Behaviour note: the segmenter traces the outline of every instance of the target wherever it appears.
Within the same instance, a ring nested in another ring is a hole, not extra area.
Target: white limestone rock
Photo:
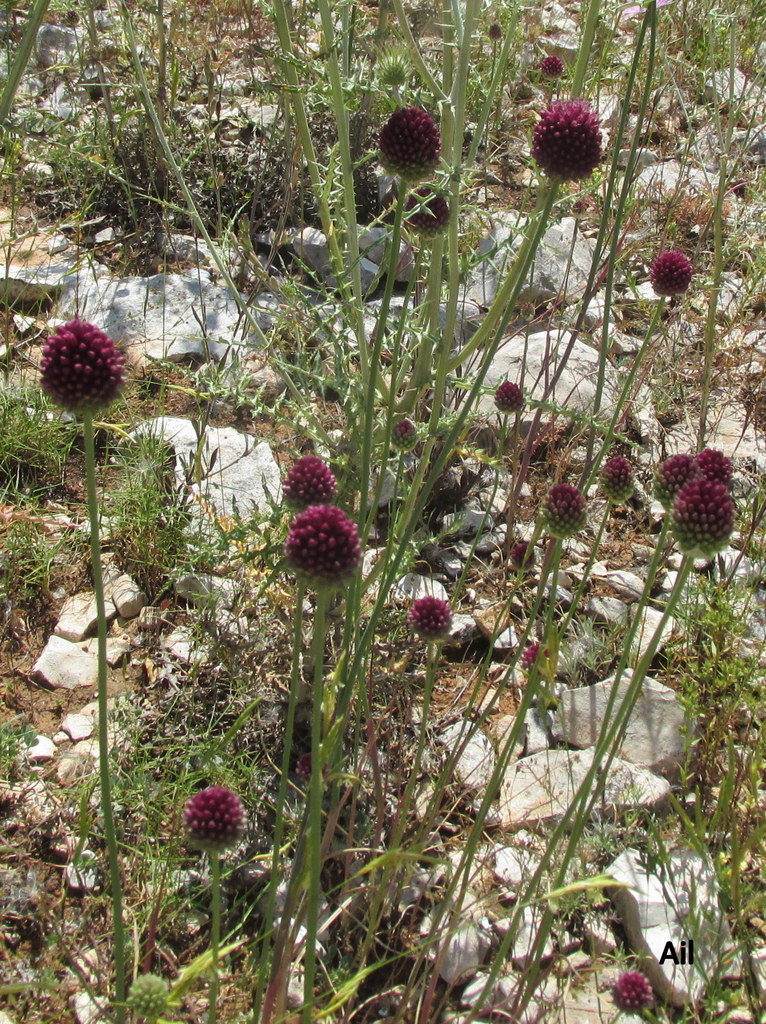
[[[489,949],[489,939],[477,923],[469,920],[461,924],[446,940],[446,949],[439,970],[440,977],[450,985],[456,985],[472,976],[483,962]]]
[[[693,740],[694,729],[689,727],[685,714],[674,691],[647,676],[642,682],[641,691],[629,719],[627,730],[617,755],[625,760],[675,778],[684,757],[687,746]],[[615,676],[596,684],[562,691],[555,714],[554,737],[572,746],[587,747],[595,744],[605,720],[610,698],[615,688]],[[617,695],[609,716],[612,717],[620,706],[631,684],[632,670],[626,669],[617,685]]]
[[[97,684],[98,670],[96,658],[77,645],[61,637],[53,635],[48,641],[44,649],[32,668],[32,675],[35,680],[54,689],[74,689],[80,687],[93,687]]]
[[[95,631],[97,624],[97,604],[95,594],[91,592],[84,592],[73,595],[64,602],[54,632],[58,636],[76,643],[81,641]],[[111,600],[106,600],[105,605],[105,610],[107,621],[112,621],[117,615],[117,610]]]
[[[493,745],[477,725],[469,720],[463,719],[449,725],[438,737],[438,742],[451,753],[459,752],[454,765],[454,775],[465,788],[483,792],[490,780],[495,764],[495,755]]]
[[[727,977],[741,969],[741,955],[733,944],[726,917],[719,905],[717,884],[712,866],[697,853],[687,849],[671,851],[667,863],[649,867],[638,850],[627,849],[608,867],[607,873],[626,886],[610,890],[611,897],[617,909],[630,945],[641,958],[641,966],[660,997],[677,1006],[683,1006],[701,999],[707,985],[715,979]],[[690,940],[693,944],[693,962],[680,963],[682,951],[688,952]],[[673,957],[668,953],[672,945]]]
[[[593,762],[594,747],[586,750],[573,751],[561,749],[547,750],[521,759],[507,769],[501,787],[499,807],[504,827],[528,826],[556,820],[564,814],[584,780]],[[640,806],[658,810],[666,801],[671,787],[665,779],[615,757],[606,778],[601,780],[603,787],[602,799],[596,805],[596,809]]]

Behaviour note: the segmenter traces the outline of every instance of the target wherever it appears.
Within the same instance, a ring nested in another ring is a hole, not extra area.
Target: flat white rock
[[[507,769],[501,787],[499,808],[505,828],[554,821],[564,814],[584,780],[593,762],[594,747],[586,750],[574,751],[560,749],[548,750],[521,759]],[[644,769],[615,758],[612,762],[606,779],[601,800],[596,805],[596,809],[640,806],[652,809],[659,808],[666,800],[670,791],[669,782]]]
[[[40,656],[32,667],[33,678],[54,689],[74,689],[80,687],[93,687],[97,684],[98,672],[97,659],[73,643],[55,635],[50,637]]]

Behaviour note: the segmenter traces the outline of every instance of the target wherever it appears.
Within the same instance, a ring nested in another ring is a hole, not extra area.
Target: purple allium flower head
[[[520,413],[524,407],[524,397],[522,389],[516,383],[509,381],[503,381],[496,390],[494,398],[497,409],[503,414]]]
[[[316,584],[336,584],[353,574],[361,559],[361,547],[357,525],[340,509],[333,505],[312,505],[296,516],[289,529],[285,545],[286,562],[290,568],[309,578]]]
[[[549,177],[562,180],[582,179],[588,177],[599,164],[602,154],[602,139],[598,118],[587,103],[579,99],[554,101],[550,107],[542,112],[539,122],[535,129],[531,154],[536,162]]]
[[[733,471],[731,461],[719,450],[708,448],[695,457],[694,462],[703,476],[709,480],[716,480],[729,487]]]
[[[647,977],[642,972],[624,972],[618,978],[613,989],[614,999],[619,1009],[623,1010],[640,1009],[650,1006],[654,1001],[653,990]]]
[[[125,359],[108,336],[96,326],[84,321],[74,320],[58,327],[53,335],[49,336],[43,349],[41,363],[41,387],[56,404],[71,412],[91,411],[108,405],[117,397],[124,383],[123,374]]]
[[[187,801],[184,813],[186,829],[189,837],[196,846],[212,852],[220,852],[236,844],[242,833],[245,822],[245,811],[240,797],[226,788],[217,786],[200,791]]]
[[[400,175],[404,181],[414,182],[427,177],[438,165],[440,153],[440,134],[437,125],[428,113],[418,108],[410,106],[395,111],[381,129],[378,141],[380,163],[388,173]]]
[[[634,493],[633,475],[633,469],[630,463],[625,457],[618,455],[610,458],[603,464],[600,476],[600,487],[609,501],[618,504],[625,503]]]
[[[449,206],[445,197],[427,184],[417,189],[409,195],[405,207],[405,223],[409,229],[427,238],[433,238],[444,232],[449,222]]]
[[[509,557],[512,564],[516,569],[530,568],[535,564],[535,548],[528,542],[522,541],[513,546],[509,553]]]
[[[328,465],[321,459],[312,455],[306,455],[297,460],[288,474],[283,487],[283,492],[287,503],[295,507],[304,508],[308,506],[332,501],[338,491],[335,477]]]
[[[139,1017],[149,1022],[154,1022],[162,1015],[166,1008],[169,994],[169,987],[165,979],[153,974],[142,974],[137,977],[133,983],[126,1001],[129,1009]]]
[[[295,771],[299,778],[306,780],[311,779],[312,769],[312,755],[310,751],[306,751],[300,755],[296,763]]]
[[[671,296],[683,293],[688,289],[693,272],[692,264],[681,250],[668,250],[657,256],[650,270],[650,281],[656,294],[660,296]]]
[[[522,654],[520,660],[521,667],[526,670],[531,669],[536,663],[540,655],[545,653],[541,648],[541,644],[536,642],[526,647]]]
[[[543,524],[548,533],[557,538],[562,539],[570,537],[583,529],[586,524],[587,518],[585,500],[579,489],[571,485],[562,483],[553,486],[547,495],[542,514]]]
[[[394,447],[401,451],[412,451],[418,443],[418,432],[414,423],[408,419],[402,419],[393,425],[392,430],[391,442]]]
[[[407,619],[409,626],[416,634],[429,641],[444,638],[449,632],[452,621],[452,613],[448,602],[429,595],[415,600],[408,612]]]
[[[548,78],[558,78],[564,73],[565,67],[564,63],[561,58],[555,55],[550,55],[540,60],[539,69],[542,75]]]
[[[664,460],[654,471],[654,496],[662,503],[665,508],[669,509],[682,486],[689,480],[701,474],[691,455],[679,454]]]
[[[501,40],[503,35],[502,28],[498,22],[494,22],[489,26],[488,33],[489,38],[494,42],[497,42]]]
[[[710,559],[728,545],[734,525],[735,507],[726,486],[719,481],[696,477],[684,484],[674,499],[670,515],[670,524],[673,535],[682,553],[691,557]]]

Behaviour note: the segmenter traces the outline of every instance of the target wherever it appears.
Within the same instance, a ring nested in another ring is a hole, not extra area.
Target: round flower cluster
[[[624,972],[618,978],[613,989],[614,999],[619,1009],[623,1010],[642,1009],[651,1005],[654,1000],[652,987],[647,977],[640,972]]]
[[[431,174],[438,165],[441,145],[439,129],[430,115],[421,109],[411,106],[396,110],[381,129],[378,140],[379,159],[387,173],[400,175],[403,180],[410,182],[419,181]]]
[[[520,570],[523,568],[531,568],[535,562],[535,548],[528,542],[522,541],[513,546],[508,554],[511,562],[514,567]]]
[[[406,452],[412,451],[418,443],[418,433],[415,425],[410,419],[402,419],[393,425],[392,429],[391,442],[396,449]]]
[[[690,557],[710,559],[728,545],[734,525],[735,508],[726,486],[717,480],[709,480],[701,476],[696,476],[683,485],[674,499],[670,515],[671,530],[682,553]]]
[[[549,55],[541,60],[539,67],[541,74],[548,78],[559,78],[564,72],[565,66],[561,58],[555,55]]]
[[[660,296],[671,296],[683,293],[688,289],[693,271],[692,264],[681,250],[668,250],[657,256],[650,270],[650,281],[656,294]]]
[[[418,635],[424,639],[431,641],[443,638],[448,634],[452,623],[452,613],[448,602],[429,595],[415,600],[408,611],[407,620],[410,628]]]
[[[168,1001],[169,987],[167,982],[162,978],[153,974],[144,974],[138,976],[133,983],[126,1001],[128,1007],[133,1013],[149,1022],[155,1022],[164,1012]]]
[[[601,470],[600,481],[601,489],[609,501],[616,504],[624,504],[633,494],[634,489],[633,480],[633,469],[630,463],[625,457],[617,455],[607,459]]]
[[[709,480],[715,480],[729,487],[733,471],[731,461],[719,450],[708,448],[695,457],[694,462],[703,477]]]
[[[445,197],[427,184],[417,189],[410,194],[405,205],[405,223],[410,230],[426,238],[434,238],[445,231],[449,221],[449,206]]]
[[[527,647],[522,653],[520,660],[521,667],[526,670],[530,670],[537,662],[542,653],[544,657],[547,652],[541,649],[540,643],[536,642]]]
[[[560,180],[572,180],[587,178],[599,164],[602,154],[602,137],[598,118],[587,103],[579,99],[554,101],[549,108],[543,111],[534,132],[531,156],[549,177]]]
[[[488,35],[491,41],[496,42],[500,41],[503,36],[502,26],[497,22],[493,22],[489,27],[488,31]]]
[[[361,556],[361,547],[357,525],[340,509],[333,505],[318,504],[311,506],[296,516],[289,529],[285,545],[285,558],[288,566],[317,584],[337,584],[352,574],[358,566]]]
[[[331,501],[337,493],[337,485],[335,477],[328,465],[321,459],[311,454],[298,459],[288,474],[283,487],[283,493],[288,504],[300,508]]]
[[[49,336],[43,349],[41,363],[41,387],[57,405],[71,412],[91,411],[108,405],[118,396],[124,383],[123,374],[125,359],[108,336],[96,326],[85,321],[73,320],[58,327],[53,335]]]
[[[663,461],[654,471],[654,496],[661,502],[665,509],[669,509],[682,486],[689,480],[699,475],[700,471],[692,457],[687,454],[678,454]]]
[[[585,500],[579,489],[569,484],[557,484],[552,487],[547,496],[542,513],[543,524],[548,533],[557,538],[564,539],[572,536],[584,528],[587,518]]]
[[[211,787],[197,793],[186,802],[184,813],[185,823],[188,835],[194,845],[211,852],[220,852],[234,845],[240,839],[245,823],[245,814],[243,805],[239,796],[224,787]]]
[[[494,398],[497,409],[504,414],[509,414],[520,413],[524,407],[524,396],[521,388],[516,383],[509,381],[503,381],[496,390]]]

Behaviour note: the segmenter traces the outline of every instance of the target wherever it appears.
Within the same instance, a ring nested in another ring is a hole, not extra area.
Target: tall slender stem
[[[99,772],[103,821],[108,853],[109,871],[111,885],[114,944],[116,1001],[116,1022],[122,1024],[125,1018],[125,984],[125,956],[120,869],[112,803],[109,758],[106,643],[107,629],[99,532],[98,498],[96,484],[93,412],[85,412],[84,417],[85,460],[93,583],[97,614],[98,656],[98,728]]]
[[[210,853],[212,881],[211,881],[212,919],[211,937],[212,971],[209,993],[208,1024],[216,1024],[218,989],[218,960],[220,944],[221,914],[220,856],[217,850]]]

